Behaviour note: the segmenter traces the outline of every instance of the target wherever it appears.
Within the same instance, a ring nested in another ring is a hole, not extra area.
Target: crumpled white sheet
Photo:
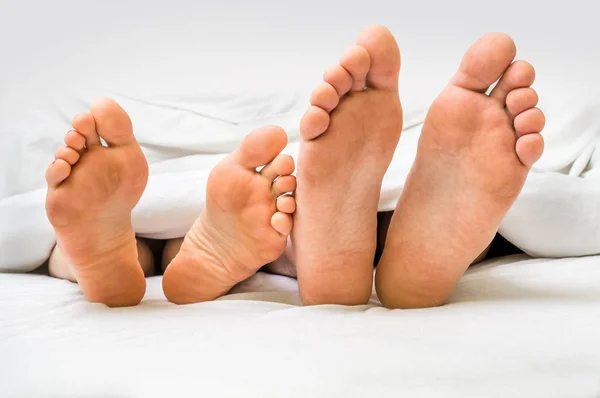
[[[543,157],[536,165],[516,202],[505,218],[500,228],[500,234],[532,256],[551,257],[582,256],[600,253],[600,97],[591,98],[581,97],[572,99],[567,97],[557,101],[546,101],[545,111],[548,117],[548,124],[543,134],[546,142],[546,149]]]
[[[172,238],[184,236],[204,205],[206,179],[210,171],[249,131],[267,124],[281,125],[288,133],[291,141],[285,152],[296,156],[298,149],[298,124],[305,107],[305,97],[299,93],[274,93],[267,95],[207,95],[193,99],[193,103],[180,100],[140,100],[118,94],[114,96],[131,115],[140,141],[148,157],[151,175],[146,191],[133,214],[133,223],[138,235],[153,238]],[[551,102],[545,107],[549,122],[545,131],[546,152],[531,174],[520,196],[499,229],[502,235],[529,254],[542,257],[561,257],[600,254],[600,100],[591,98],[572,102],[562,99],[553,107]],[[13,132],[26,132],[26,127],[6,125],[0,121],[0,135],[15,145],[2,147],[2,169],[18,173],[6,173],[0,187],[0,271],[30,271],[44,262],[55,242],[52,229],[45,216],[44,203],[43,172],[62,136],[46,134],[17,134]],[[394,209],[415,155],[417,142],[425,112],[410,109],[406,116],[405,130],[393,161],[384,180],[379,209],[383,211]],[[66,114],[65,105],[56,104],[57,110],[44,115],[48,120]],[[28,152],[28,156],[14,158],[16,147]]]
[[[598,37],[594,14],[550,8],[533,34],[527,22],[539,15],[539,4],[520,0],[491,14],[472,0],[457,0],[450,5],[438,4],[435,8],[441,18],[436,18],[427,2],[398,2],[349,0],[336,2],[304,1],[291,18],[287,7],[274,7],[272,2],[239,3],[232,7],[225,2],[210,3],[187,0],[153,1],[141,12],[137,2],[115,2],[113,7],[104,3],[57,0],[53,2],[8,2],[0,14],[0,44],[5,62],[0,62],[0,271],[29,271],[44,261],[54,244],[54,235],[44,213],[44,173],[76,113],[87,110],[92,99],[105,94],[118,100],[132,116],[136,133],[150,162],[151,176],[146,193],[133,213],[134,224],[140,235],[163,238],[182,236],[203,207],[205,184],[210,169],[252,129],[267,124],[281,124],[291,137],[287,153],[297,153],[298,122],[308,103],[309,94],[327,64],[334,61],[366,22],[386,23],[398,39],[402,52],[401,94],[406,112],[406,130],[383,185],[380,210],[393,209],[415,154],[417,139],[427,106],[455,70],[466,47],[487,30],[502,29],[514,36],[522,55],[536,66],[540,106],[547,112],[546,152],[500,229],[502,234],[525,251],[535,256],[567,256],[600,253],[600,124],[600,85],[597,76],[599,61],[593,42],[581,37]],[[562,32],[555,29],[568,13],[577,24]],[[73,30],[73,21],[86,21],[88,29]],[[478,19],[464,9],[482,13]],[[516,6],[520,11],[516,16],[511,10]],[[331,17],[338,21],[332,30]]]

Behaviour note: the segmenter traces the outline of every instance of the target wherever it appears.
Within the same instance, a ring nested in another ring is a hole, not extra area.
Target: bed
[[[179,307],[164,302],[159,277],[149,279],[147,296],[139,307],[114,310],[86,302],[74,284],[41,276],[25,275],[1,275],[0,329],[0,397],[128,397],[201,396],[224,397],[395,397],[399,395],[414,397],[595,397],[600,395],[600,289],[600,257],[542,260],[520,255],[487,262],[470,269],[446,307],[423,310],[389,311],[378,306],[374,296],[371,305],[358,307],[300,307],[295,280],[260,273],[236,289],[235,293],[215,302]]]
[[[1,2],[0,45],[7,61],[0,64],[0,371],[0,397],[334,397],[600,397],[600,122],[598,28],[591,11],[547,5],[542,19],[536,1],[508,1],[492,15],[473,0],[460,0],[432,5],[426,2],[391,5],[385,0],[330,2],[307,0],[295,5],[268,2],[204,4],[185,0],[158,1],[78,2],[74,0]],[[159,277],[149,278],[147,294],[141,306],[117,310],[86,302],[75,284],[31,272],[46,260],[55,242],[52,230],[45,217],[43,173],[75,113],[85,110],[99,94],[114,97],[129,111],[152,172],[148,188],[132,218],[138,234],[157,239],[182,236],[203,206],[204,186],[209,171],[249,130],[267,124],[282,124],[291,139],[286,153],[297,153],[299,119],[306,106],[308,95],[326,65],[333,62],[365,23],[386,23],[397,36],[404,56],[401,84],[406,130],[383,187],[379,210],[393,209],[411,163],[426,107],[445,83],[468,44],[489,30],[506,30],[519,44],[519,57],[526,57],[538,67],[537,89],[548,117],[547,151],[499,231],[527,254],[492,259],[469,269],[445,307],[392,312],[381,307],[375,295],[366,307],[302,307],[294,279],[259,273],[216,302],[177,307],[165,301]]]

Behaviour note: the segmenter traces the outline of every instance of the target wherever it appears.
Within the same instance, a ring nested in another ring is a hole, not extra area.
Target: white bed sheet
[[[160,290],[160,278],[149,278],[148,293],[139,307],[115,310],[86,302],[75,284],[42,276],[0,274],[0,397],[178,397],[199,396],[222,397],[401,397],[600,397],[600,257],[549,260],[533,259],[523,255],[503,258],[470,268],[447,306],[427,310],[391,311],[378,307],[375,297],[370,306],[348,308],[334,306],[300,307],[295,280],[261,273],[236,289],[236,293],[214,302],[178,307],[166,302]]]

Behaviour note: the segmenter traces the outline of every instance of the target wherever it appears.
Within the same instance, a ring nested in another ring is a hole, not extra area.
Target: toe
[[[61,159],[56,159],[48,168],[46,174],[46,181],[50,187],[56,187],[61,183],[70,175],[71,169],[70,164],[65,161]]]
[[[74,149],[69,147],[65,147],[58,149],[55,153],[55,159],[58,160],[60,159],[66,161],[69,165],[73,165],[78,161],[80,157],[80,153]]]
[[[87,113],[80,113],[74,117],[72,123],[72,127],[78,132],[85,137],[85,145],[88,147],[96,146],[101,144],[100,138],[96,130],[96,124],[94,119],[91,114]]]
[[[278,198],[277,199],[276,206],[278,211],[284,213],[290,214],[294,213],[296,209],[296,205],[295,198],[290,195],[285,195]]]
[[[340,61],[340,65],[349,72],[353,80],[351,91],[363,91],[366,87],[366,77],[370,67],[370,58],[369,54],[365,48],[360,46],[354,46],[342,54]]]
[[[521,113],[516,116],[514,120],[514,126],[518,136],[522,136],[527,134],[538,133],[542,131],[545,125],[545,115],[540,109],[536,108],[532,108]]]
[[[527,110],[535,107],[538,103],[539,99],[538,95],[534,89],[530,88],[521,88],[510,92],[506,99],[506,106],[511,115],[516,116]]]
[[[108,98],[101,98],[94,103],[91,108],[91,113],[95,121],[98,134],[106,141],[109,146],[121,146],[136,143],[131,121],[124,109],[113,100]]]
[[[522,164],[529,168],[531,168],[541,157],[543,153],[544,147],[544,142],[543,138],[541,134],[529,134],[519,138],[516,143],[516,152]]]
[[[307,111],[301,120],[300,125],[300,131],[301,137],[305,140],[312,140],[316,138],[326,131],[330,122],[330,116],[328,112],[321,108],[312,105]]]
[[[284,149],[287,144],[287,135],[281,127],[275,126],[268,126],[255,131],[246,136],[242,142],[238,147],[231,155],[233,160],[248,169],[253,169],[268,164]]]
[[[336,91],[340,97],[344,95],[350,91],[353,85],[352,77],[349,72],[340,65],[336,65],[327,69],[324,74],[323,79],[326,83],[330,84]]]
[[[286,175],[280,177],[276,179],[272,186],[272,190],[275,196],[278,197],[286,193],[290,193],[295,191],[297,185],[296,176]]]
[[[294,161],[292,157],[288,155],[281,154],[276,156],[276,158],[268,164],[261,170],[261,174],[266,178],[272,183],[277,177],[290,174],[294,172]]]
[[[496,86],[491,92],[490,97],[496,99],[503,104],[506,102],[508,94],[515,89],[525,88],[529,87],[534,83],[535,77],[535,69],[531,64],[525,61],[517,61],[510,65]]]
[[[336,108],[340,101],[340,97],[337,92],[335,88],[330,84],[326,82],[321,82],[313,92],[310,99],[310,105],[318,107],[328,112],[330,112]]]
[[[274,229],[278,232],[283,235],[288,235],[292,230],[292,215],[278,212],[272,216],[271,220],[271,224]]]
[[[469,48],[464,56],[458,71],[456,75],[452,78],[451,83],[466,89],[479,92],[486,92],[491,85],[501,77],[512,62],[516,54],[516,47],[514,42],[508,35],[501,33],[491,33],[482,38]]]
[[[371,25],[363,29],[360,33],[357,39],[356,44],[366,49],[370,59],[370,67],[367,76],[367,86],[372,88],[391,91],[398,91],[398,85],[400,66],[401,61],[399,48],[395,39],[391,32],[385,27],[378,25]]]
[[[86,143],[86,139],[83,135],[78,132],[74,130],[70,130],[65,136],[64,141],[67,146],[76,150],[76,151],[80,151],[83,150]]]

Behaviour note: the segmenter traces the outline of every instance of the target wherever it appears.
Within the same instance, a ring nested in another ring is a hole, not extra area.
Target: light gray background
[[[594,76],[600,63],[598,8],[593,1],[520,1],[510,0],[498,2],[464,0],[450,1],[388,1],[380,0],[314,1],[199,1],[183,0],[161,1],[77,1],[73,0],[41,1],[1,0],[0,17],[0,48],[3,56],[0,68],[0,96],[4,97],[28,80],[35,80],[39,86],[47,86],[49,80],[57,84],[52,89],[75,89],[94,80],[101,90],[112,88],[169,92],[187,84],[212,85],[275,85],[283,90],[307,86],[316,82],[324,66],[335,61],[340,51],[350,44],[361,27],[369,23],[386,24],[396,34],[403,53],[402,87],[407,100],[427,103],[445,82],[467,46],[487,31],[504,31],[512,35],[518,43],[520,56],[531,60],[538,68],[539,84],[550,81],[554,84],[579,84]],[[213,81],[205,78],[210,74],[231,75],[231,81]]]

